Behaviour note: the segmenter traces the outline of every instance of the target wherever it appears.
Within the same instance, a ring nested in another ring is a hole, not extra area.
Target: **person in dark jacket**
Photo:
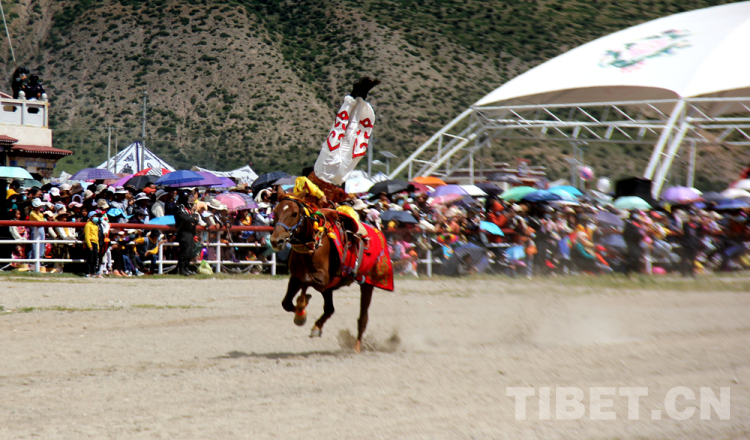
[[[631,272],[639,273],[643,256],[643,251],[642,244],[644,237],[644,232],[640,222],[640,218],[638,212],[632,211],[628,220],[625,225],[623,232],[623,238],[627,247],[627,252],[625,260],[625,265],[624,272],[629,277]]]
[[[176,239],[179,245],[178,264],[178,274],[186,276],[196,274],[189,270],[189,265],[194,253],[196,231],[196,227],[199,222],[198,216],[189,209],[189,193],[184,191],[179,194],[177,202],[177,209],[175,213]]]
[[[19,93],[27,82],[28,80],[29,70],[25,67],[18,67],[14,72],[11,79],[11,83],[12,95],[13,99],[19,99]]]
[[[46,93],[42,85],[39,81],[39,77],[33,73],[29,78],[29,81],[23,88],[27,100],[41,100],[44,93]]]

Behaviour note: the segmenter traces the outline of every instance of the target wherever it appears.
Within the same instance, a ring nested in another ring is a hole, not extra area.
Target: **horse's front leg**
[[[320,337],[322,334],[322,330],[325,323],[330,317],[334,314],[335,310],[333,302],[333,290],[325,290],[322,294],[324,301],[324,312],[322,316],[318,319],[312,329],[310,337]]]
[[[295,312],[295,306],[293,301],[296,294],[302,287],[302,281],[294,277],[290,277],[288,285],[287,292],[282,302],[282,306],[286,312]]]
[[[368,318],[368,311],[373,294],[374,286],[367,284],[362,284],[360,290],[361,290],[360,307],[360,316],[358,320],[358,334],[354,349],[359,353],[361,348],[362,339],[367,326]]]

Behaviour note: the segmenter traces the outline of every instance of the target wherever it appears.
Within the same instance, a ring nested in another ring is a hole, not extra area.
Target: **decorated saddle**
[[[356,230],[356,221],[343,212],[324,210],[323,213],[329,221],[329,235],[336,249],[341,263],[342,278],[351,278],[360,283],[370,284],[378,288],[390,291],[394,291],[393,272],[392,265],[385,238],[381,232],[365,224],[361,225],[367,230],[367,235],[361,239],[351,240],[346,236],[347,230]]]

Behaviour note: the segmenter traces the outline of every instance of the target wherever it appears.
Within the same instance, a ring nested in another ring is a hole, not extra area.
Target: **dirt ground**
[[[398,280],[395,293],[375,291],[364,353],[352,352],[360,295],[353,287],[334,294],[336,311],[319,339],[308,338],[313,319],[300,329],[280,306],[286,279],[137,279],[111,280],[3,278],[0,293],[0,421],[0,439],[176,438],[183,439],[516,439],[610,438],[615,439],[750,438],[750,293],[740,290],[704,292],[676,280],[672,290],[649,283],[616,285],[483,278],[456,280]],[[731,419],[701,420],[697,413],[687,420],[651,419],[652,409],[664,409],[667,390],[684,385],[699,394],[699,387],[731,387]],[[640,420],[628,420],[627,398],[614,396],[615,421],[590,420],[588,404],[589,387],[648,387],[648,396],[640,398]],[[538,397],[528,398],[527,420],[515,420],[514,399],[506,395],[506,387],[552,387],[552,420],[540,420]],[[580,420],[555,420],[555,387],[578,387],[585,390],[586,413]],[[312,318],[322,312],[322,298],[315,292],[309,313]]]

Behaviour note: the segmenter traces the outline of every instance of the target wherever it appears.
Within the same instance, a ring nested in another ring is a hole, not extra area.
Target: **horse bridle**
[[[314,238],[308,242],[306,242],[297,237],[295,233],[296,233],[304,221],[307,219],[314,223],[316,217],[309,215],[310,209],[299,200],[295,198],[289,197],[283,200],[287,200],[295,202],[299,209],[299,219],[295,225],[289,226],[281,222],[276,222],[275,226],[281,226],[289,235],[289,243],[293,246],[305,245],[306,246],[310,243],[314,243],[318,240]]]

